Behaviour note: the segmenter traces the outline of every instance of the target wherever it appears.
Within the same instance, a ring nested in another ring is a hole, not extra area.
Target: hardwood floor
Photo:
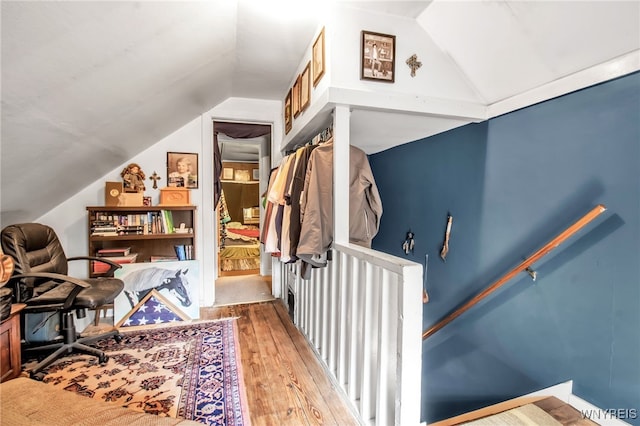
[[[201,319],[216,319],[230,317],[238,317],[238,326],[244,379],[247,391],[251,421],[253,426],[294,425],[335,425],[346,426],[359,424],[339,392],[332,384],[304,337],[292,323],[284,305],[280,300],[262,303],[206,308],[201,308]]]
[[[266,276],[262,276],[257,273],[252,275],[231,276],[225,277],[218,277],[215,283],[215,302],[214,306],[221,306],[263,302],[275,299],[272,294],[272,279],[270,275]]]

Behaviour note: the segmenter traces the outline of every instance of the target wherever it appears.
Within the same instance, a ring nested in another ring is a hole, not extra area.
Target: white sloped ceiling
[[[417,18],[420,24],[442,50],[451,56],[487,104],[492,104],[636,50],[640,48],[640,1],[456,1],[436,0]]]
[[[240,0],[211,0],[205,1],[83,2],[1,1],[2,101],[0,208],[2,224],[33,220],[138,153],[229,97],[281,100],[322,18],[310,1]],[[351,1],[343,3],[365,10],[413,18],[443,53],[449,56],[466,81],[488,106],[640,49],[640,1],[431,1]],[[378,138],[368,151],[373,152],[464,124],[438,121],[437,117],[425,126],[420,117],[410,116],[407,122],[397,110],[392,117],[379,117],[380,112],[355,111],[353,115],[352,138],[372,127],[369,123],[395,122],[412,133],[406,135],[390,134],[386,142]]]

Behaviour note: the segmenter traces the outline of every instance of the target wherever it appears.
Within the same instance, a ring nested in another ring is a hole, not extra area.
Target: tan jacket
[[[307,168],[304,190],[300,200],[302,224],[299,243],[296,254],[300,258],[313,264],[313,260],[324,254],[330,247],[333,241],[333,145],[332,140],[318,146],[312,153]],[[382,205],[377,187],[366,154],[358,148],[350,146],[350,179],[349,238],[351,243],[369,247],[373,238],[378,232],[382,210]],[[337,218],[338,221],[346,218]],[[318,266],[324,263],[320,261]]]

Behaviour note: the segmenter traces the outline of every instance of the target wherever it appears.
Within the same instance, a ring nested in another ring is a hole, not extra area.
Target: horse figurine
[[[166,290],[172,293],[178,299],[182,306],[186,307],[190,306],[192,302],[189,296],[188,287],[188,282],[185,277],[189,269],[182,270],[178,269],[174,270],[153,267],[133,271],[122,278],[124,285],[124,292],[128,299],[132,308],[150,292],[155,289],[156,291]]]

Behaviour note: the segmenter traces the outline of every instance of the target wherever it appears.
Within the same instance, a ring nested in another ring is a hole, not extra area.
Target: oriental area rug
[[[47,369],[43,382],[56,387],[109,403],[115,403],[133,410],[164,416],[188,419],[210,425],[238,426],[250,424],[241,367],[236,323],[234,318],[216,321],[124,332],[122,341],[117,344],[113,338],[101,340],[93,345],[105,351],[110,358],[104,366],[99,365],[96,357],[78,354],[62,358]]]

